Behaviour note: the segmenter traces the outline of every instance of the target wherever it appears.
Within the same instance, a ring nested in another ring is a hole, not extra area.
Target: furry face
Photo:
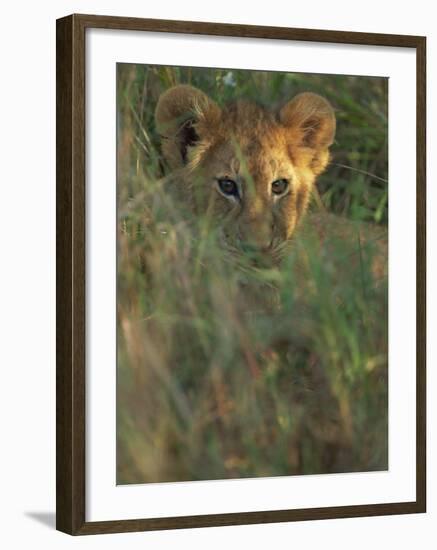
[[[221,108],[201,91],[190,86],[180,85],[168,90],[160,97],[155,114],[157,127],[163,139],[163,154],[179,186],[185,187],[192,209],[200,216],[208,216],[216,226],[220,227],[227,244],[234,247],[274,254],[277,249],[291,238],[307,207],[316,176],[324,170],[329,160],[329,148],[335,136],[335,117],[331,105],[320,96],[310,93],[299,94],[275,114],[256,104],[240,101]]]

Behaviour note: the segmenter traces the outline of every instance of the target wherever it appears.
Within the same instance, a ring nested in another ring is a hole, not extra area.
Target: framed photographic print
[[[73,535],[426,512],[425,264],[425,47],[425,37],[78,15],[57,20],[57,529]]]

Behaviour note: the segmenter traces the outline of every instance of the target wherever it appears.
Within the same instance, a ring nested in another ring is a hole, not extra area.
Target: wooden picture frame
[[[411,36],[210,23],[145,19],[88,15],[71,15],[57,21],[57,227],[57,432],[57,529],[72,535],[90,534],[295,521],[426,512],[426,403],[425,334],[426,259],[426,38],[418,36]],[[85,90],[86,30],[91,29],[113,29],[161,33],[175,33],[343,44],[408,48],[416,51],[417,121],[416,139],[417,149],[416,165],[417,229],[417,272],[416,442],[416,499],[409,502],[387,503],[299,509],[103,521],[86,521],[86,482],[85,453],[86,408],[85,389],[86,356],[85,352],[86,310],[86,244],[85,221],[86,196],[85,175],[86,158],[85,135]]]

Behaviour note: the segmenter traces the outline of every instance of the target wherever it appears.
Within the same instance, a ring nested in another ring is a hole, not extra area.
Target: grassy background
[[[387,80],[378,78],[331,76],[126,65],[118,65],[117,79],[118,109],[118,290],[117,483],[131,483],[354,471],[386,469],[387,463],[387,280],[375,266],[385,237],[388,214],[387,155]],[[161,92],[176,83],[192,83],[222,104],[240,97],[258,100],[275,109],[301,91],[314,91],[328,97],[337,112],[338,128],[331,167],[320,177],[313,207],[314,219],[329,220],[328,240],[321,242],[320,235],[309,223],[280,270],[252,269],[242,256],[239,267],[225,259],[213,233],[200,220],[188,222],[158,180],[166,173],[153,120],[154,107]],[[326,212],[342,217],[326,217]]]

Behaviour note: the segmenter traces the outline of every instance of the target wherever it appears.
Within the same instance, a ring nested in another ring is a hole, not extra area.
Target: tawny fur
[[[312,93],[301,93],[291,100],[276,114],[252,102],[238,101],[221,108],[202,91],[187,85],[179,85],[168,90],[160,97],[155,114],[157,128],[162,138],[162,151],[170,170],[171,185],[190,197],[188,201],[197,214],[208,214],[222,226],[226,241],[231,245],[249,244],[258,249],[273,251],[285,241],[290,239],[306,210],[316,177],[325,169],[329,161],[329,148],[335,137],[335,118],[333,109],[326,99]],[[221,178],[229,178],[238,182],[242,196],[235,202],[217,192],[217,180]],[[271,192],[272,182],[279,179],[289,180],[289,193],[277,199]]]

